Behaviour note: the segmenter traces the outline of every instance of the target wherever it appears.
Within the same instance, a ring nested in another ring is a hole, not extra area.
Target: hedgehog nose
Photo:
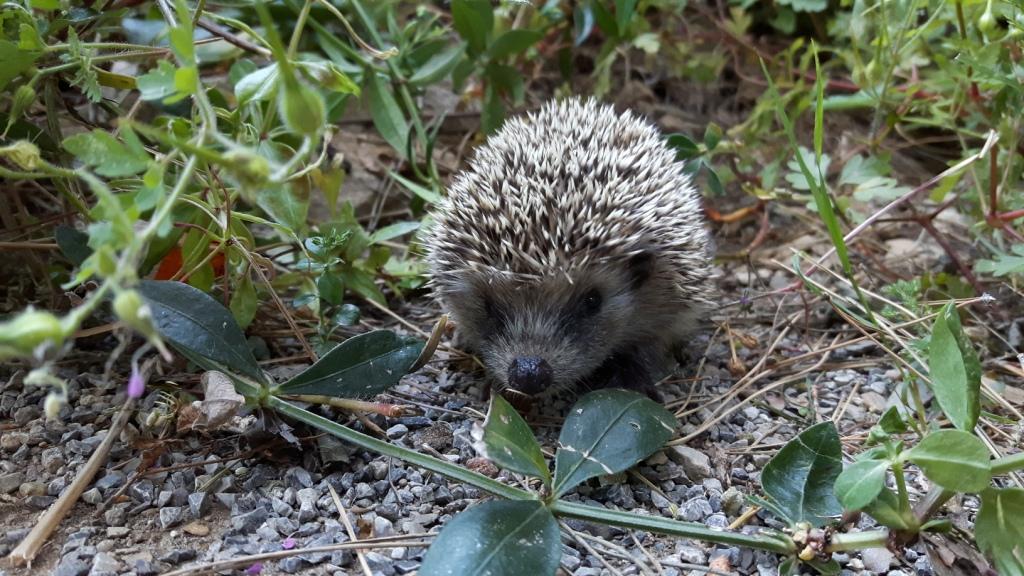
[[[508,375],[508,383],[510,387],[524,393],[533,395],[541,392],[550,387],[553,377],[553,371],[551,367],[544,359],[534,356],[526,356],[524,357],[516,357],[509,366]]]

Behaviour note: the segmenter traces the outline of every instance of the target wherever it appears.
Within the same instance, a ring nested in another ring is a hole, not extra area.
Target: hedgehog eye
[[[582,307],[585,314],[590,315],[594,314],[600,310],[602,303],[602,297],[600,292],[596,289],[592,289],[584,295],[582,302]]]

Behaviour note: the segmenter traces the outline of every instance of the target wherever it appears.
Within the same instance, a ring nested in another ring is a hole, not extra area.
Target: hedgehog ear
[[[641,287],[650,278],[654,271],[654,265],[655,259],[652,253],[648,251],[643,251],[631,257],[628,262],[627,267],[631,283],[631,287],[635,289]]]

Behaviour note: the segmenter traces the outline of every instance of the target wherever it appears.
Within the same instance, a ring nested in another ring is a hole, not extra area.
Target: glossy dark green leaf
[[[762,487],[767,495],[794,521],[805,521],[817,526],[822,526],[831,518],[843,512],[832,487],[842,470],[841,447],[837,431],[833,423],[828,421],[810,427],[785,445],[766,465],[761,476]]]
[[[993,560],[999,574],[1005,576],[1024,576],[1024,489],[1015,488],[987,489],[981,495],[981,508],[975,521],[975,538],[980,550]]]
[[[700,151],[699,147],[692,139],[685,135],[676,133],[677,134],[671,134],[666,137],[666,144],[676,151],[677,160],[685,160],[694,158],[700,155]]]
[[[421,576],[553,576],[558,568],[561,548],[558,526],[553,515],[540,501],[501,500],[486,502],[473,507],[456,516],[446,524],[430,546],[417,573]]]
[[[719,196],[725,193],[717,172],[709,165],[704,161],[703,164],[707,171],[707,175],[708,185],[714,195]]]
[[[962,331],[959,319],[958,311],[953,302],[949,302],[940,310],[933,325],[929,348],[929,371],[936,399],[943,411],[958,429],[969,432],[973,429],[980,414],[980,394],[981,372],[978,356],[971,343]]]
[[[930,480],[949,490],[957,492],[979,492],[988,487],[991,476],[991,463],[988,450],[981,440],[969,433],[958,430],[941,430],[929,434],[911,450],[906,453],[907,458],[919,466]]]
[[[56,227],[54,231],[55,240],[60,250],[75,266],[79,266],[92,254],[92,250],[88,245],[88,235],[74,228],[63,224]]]
[[[138,290],[151,309],[154,327],[166,341],[191,359],[201,364],[198,359],[210,359],[224,367],[260,382],[264,381],[262,372],[251,352],[246,339],[228,309],[207,294],[181,282],[145,280],[138,285]]]
[[[475,427],[473,433],[475,450],[483,456],[502,468],[526,475],[542,478],[546,486],[550,486],[550,471],[541,451],[541,448],[528,425],[510,404],[499,395],[493,395],[488,414],[482,426]]]
[[[355,326],[359,321],[361,314],[360,310],[357,306],[347,303],[341,305],[336,312],[332,315],[331,320],[332,325],[346,327]]]
[[[834,487],[835,495],[846,510],[860,510],[874,501],[885,485],[885,478],[889,463],[881,460],[865,460],[856,462],[845,468],[836,480]]]
[[[364,398],[371,397],[394,386],[412,367],[423,348],[424,341],[406,338],[386,330],[377,330],[350,338],[334,348],[316,363],[277,388],[278,392],[285,394],[318,394],[346,398]]]
[[[519,29],[513,29],[507,31],[500,36],[496,38],[489,48],[488,53],[493,60],[500,60],[520,53],[525,51],[543,37],[543,33],[539,30]]]
[[[368,69],[364,74],[363,96],[365,105],[369,112],[376,128],[380,134],[400,155],[405,156],[409,134],[409,125],[390,88],[376,72]]]
[[[344,286],[338,275],[326,270],[317,278],[317,288],[320,298],[331,305],[339,305],[343,298]]]
[[[675,417],[661,405],[640,394],[623,390],[608,389],[595,391],[584,396],[572,407],[560,433],[556,462],[553,492],[556,496],[561,495],[590,478],[624,471],[661,448],[672,435],[677,425]]]
[[[490,0],[452,0],[451,5],[453,24],[456,30],[468,44],[469,53],[474,56],[483,53],[488,45],[493,26],[493,11]]]

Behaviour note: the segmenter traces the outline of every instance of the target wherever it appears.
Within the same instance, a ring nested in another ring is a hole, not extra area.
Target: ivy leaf
[[[138,174],[147,168],[151,158],[142,147],[134,133],[127,129],[122,132],[126,143],[121,142],[106,130],[96,129],[91,132],[73,135],[63,141],[63,147],[85,164],[94,168],[98,174],[110,177],[120,177]]]
[[[836,427],[830,420],[810,427],[785,445],[765,467],[761,476],[762,486],[765,492],[786,515],[790,519],[797,522],[806,521],[816,526],[822,526],[831,518],[839,515],[843,511],[835,495],[833,487],[842,470],[841,447]]]
[[[417,574],[421,576],[519,576],[524,575],[553,576],[558,568],[561,551],[558,525],[550,511],[539,501],[491,501],[471,507],[448,522],[432,543]]]
[[[473,447],[481,455],[502,468],[522,474],[541,478],[546,486],[550,486],[551,480],[550,471],[535,437],[528,425],[510,404],[499,395],[495,394],[492,398],[487,416],[482,426],[475,424],[472,434],[475,441]]]
[[[912,449],[906,453],[906,458],[918,465],[930,480],[949,490],[957,492],[980,492],[988,486],[991,476],[991,465],[988,450],[983,442],[971,434],[960,430],[941,430],[928,435]]]
[[[955,303],[951,301],[941,309],[934,322],[929,345],[929,370],[936,399],[943,411],[958,429],[968,432],[974,429],[980,413],[980,400],[981,368],[977,354],[970,341],[963,332]]]
[[[612,474],[628,469],[662,447],[673,433],[677,424],[675,417],[661,405],[640,394],[623,390],[610,389],[594,391],[584,396],[573,406],[562,428],[559,439],[559,448],[556,454],[555,479],[552,491],[557,498],[581,483],[596,476]]]

